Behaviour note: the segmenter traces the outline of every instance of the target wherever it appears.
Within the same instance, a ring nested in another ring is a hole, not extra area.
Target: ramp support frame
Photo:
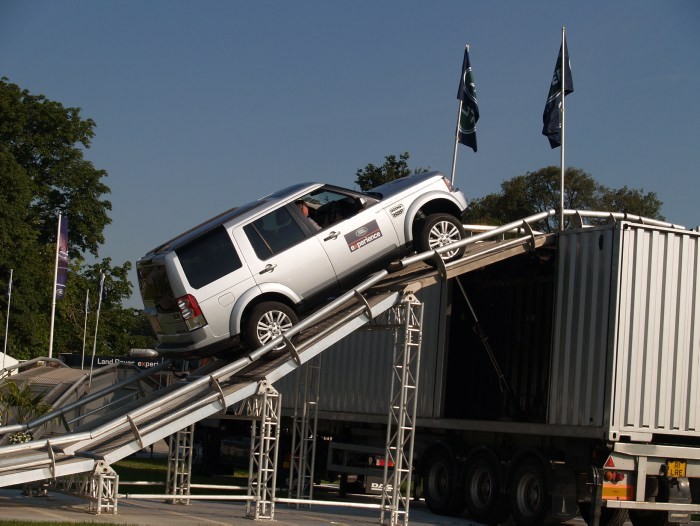
[[[174,496],[182,496],[182,499],[173,499],[167,501],[176,504],[189,504],[190,500],[187,498],[190,494],[191,488],[191,477],[193,450],[194,424],[177,432],[170,437],[167,474],[166,483],[166,494]]]
[[[313,490],[318,414],[319,389],[321,362],[321,355],[317,355],[296,371],[296,393],[294,406],[292,444],[289,477],[289,498],[313,500]],[[297,508],[305,505],[296,504]]]
[[[274,520],[274,511],[280,426],[281,412],[281,394],[270,384],[266,381],[260,381],[257,394],[252,397],[256,402],[250,405],[258,410],[251,422],[251,444],[249,468],[248,491],[249,499],[246,504],[246,517],[256,520],[265,519]]]
[[[394,525],[401,524],[408,525],[412,478],[418,386],[423,318],[423,304],[414,295],[407,295],[401,303],[390,311],[395,318],[393,363],[391,386],[391,397],[388,416],[380,522],[384,523],[386,510],[390,513],[389,524]]]

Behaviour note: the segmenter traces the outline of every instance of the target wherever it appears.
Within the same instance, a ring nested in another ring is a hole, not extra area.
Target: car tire
[[[284,303],[273,301],[260,303],[253,307],[246,319],[243,336],[246,347],[251,350],[261,347],[298,323],[298,318],[294,310]],[[278,354],[285,350],[286,344],[282,343],[281,345],[275,347],[271,352]]]
[[[438,213],[427,216],[419,225],[415,241],[415,248],[418,253],[434,250],[441,247],[461,240],[465,238],[465,232],[460,220],[452,215],[444,213]],[[444,252],[440,255],[444,262],[449,262],[458,259],[463,255],[465,248],[461,247],[454,250]]]

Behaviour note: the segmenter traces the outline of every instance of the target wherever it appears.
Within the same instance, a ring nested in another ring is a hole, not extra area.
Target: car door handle
[[[324,238],[324,241],[327,241],[336,239],[340,234],[340,232],[332,231],[331,231],[328,236],[329,237]]]
[[[259,272],[261,275],[268,272],[271,272],[276,268],[277,264],[267,264],[264,269]]]

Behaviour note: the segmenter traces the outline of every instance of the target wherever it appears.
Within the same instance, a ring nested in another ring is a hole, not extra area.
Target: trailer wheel
[[[667,511],[653,510],[631,510],[629,512],[629,518],[634,526],[665,526],[669,524]],[[662,502],[668,502],[669,498],[669,491],[667,481],[655,476],[647,476],[646,483],[646,490],[645,499],[649,501]]]
[[[668,511],[644,510],[629,510],[629,518],[634,526],[666,526],[669,524],[668,519]]]
[[[549,522],[550,518],[551,501],[546,474],[544,468],[541,463],[533,459],[528,459],[518,465],[512,475],[510,493],[511,512],[515,523],[519,526],[532,526],[545,524]]]
[[[628,511],[625,509],[616,509],[603,507],[601,509],[601,513],[599,521],[599,526],[622,526],[627,521],[628,515]],[[592,522],[592,515],[590,503],[579,503],[579,511],[586,524],[590,525]]]
[[[452,215],[443,213],[429,215],[420,223],[415,241],[416,249],[418,253],[436,249],[461,240],[465,238],[465,232],[460,220]],[[441,258],[446,262],[453,261],[460,258],[464,252],[465,247],[461,247],[456,249],[445,252],[441,254]],[[430,265],[430,260],[426,261]]]
[[[445,450],[436,450],[428,457],[423,482],[423,488],[427,505],[434,514],[453,516],[460,514],[464,508],[464,496],[458,485],[458,477],[455,459]]]
[[[471,518],[479,522],[490,524],[500,523],[507,518],[510,513],[506,495],[502,491],[502,481],[500,469],[497,458],[486,452],[482,452],[471,458],[467,465],[465,473],[465,494],[466,506]]]

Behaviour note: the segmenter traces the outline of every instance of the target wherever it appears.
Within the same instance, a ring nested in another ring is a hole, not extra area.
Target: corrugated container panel
[[[321,354],[320,386],[319,391],[319,409],[325,411],[382,415],[388,414],[392,374],[393,334],[392,330],[359,330],[345,338]],[[438,342],[440,327],[444,327],[444,317],[440,308],[442,283],[420,291],[417,295],[424,304],[424,317],[417,408],[417,417],[430,417],[434,415],[436,404],[435,395],[439,378],[436,374],[438,363]],[[283,407],[294,408],[296,374],[291,374],[277,382],[276,387],[282,394]]]
[[[558,244],[557,276],[552,356],[550,371],[550,391],[548,411],[549,423],[582,426],[602,426],[605,419],[606,372],[607,366],[607,336],[609,328],[609,311],[614,231],[608,227],[561,233]]]
[[[700,320],[700,291],[698,287],[700,252],[698,233],[653,229],[627,224],[622,230],[621,239],[617,329],[614,342],[617,349],[614,377],[615,393],[611,402],[612,414],[610,425],[611,437],[617,434],[643,437],[657,434],[698,436],[700,418],[698,399],[698,386],[700,370],[700,345],[697,327]]]

